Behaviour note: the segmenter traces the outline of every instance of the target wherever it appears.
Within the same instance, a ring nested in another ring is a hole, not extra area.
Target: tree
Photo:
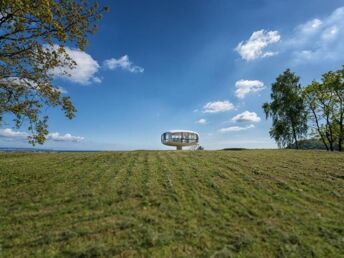
[[[343,147],[344,135],[344,66],[341,67],[343,68],[336,71],[334,76],[330,78],[329,82],[328,82],[331,86],[335,95],[336,105],[335,110],[336,108],[337,113],[335,117],[336,126],[335,127],[335,132],[338,132],[338,145],[339,151],[342,151]]]
[[[320,101],[319,98],[321,95],[321,85],[315,81],[314,81],[304,89],[304,98],[306,103],[307,109],[314,122],[317,132],[327,151],[334,148],[332,147],[329,147],[328,143],[332,146],[333,146],[333,141],[332,141],[329,133],[324,129],[324,125],[322,125],[322,117],[323,116],[319,115],[322,106]]]
[[[97,22],[106,8],[99,8],[97,3],[90,5],[85,0],[40,0],[36,1],[26,0],[0,0],[0,126],[4,121],[5,114],[13,116],[17,129],[27,123],[30,133],[29,142],[43,144],[48,133],[48,117],[43,115],[44,108],[49,106],[61,108],[69,120],[74,117],[76,110],[69,97],[62,96],[58,88],[53,83],[53,76],[51,71],[58,68],[65,67],[74,68],[76,64],[68,55],[65,49],[66,45],[84,50],[88,35],[95,32],[97,28]]]
[[[314,81],[304,89],[304,95],[308,109],[315,124],[317,132],[321,139],[327,150],[333,151],[334,149],[335,142],[337,142],[339,151],[342,151],[342,148],[344,137],[344,66],[342,69],[334,72],[330,71],[322,75],[321,82]]]
[[[298,149],[299,147],[298,140],[304,136],[307,132],[307,114],[305,108],[305,104],[303,100],[301,86],[299,82],[299,77],[288,69],[277,77],[275,82],[272,85],[271,102],[262,104],[267,120],[270,116],[272,119],[272,127],[270,130],[270,135],[277,143],[279,147],[284,147],[289,145],[293,145]]]

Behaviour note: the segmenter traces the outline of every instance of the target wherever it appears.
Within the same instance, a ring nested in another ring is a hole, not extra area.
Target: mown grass
[[[344,257],[344,154],[312,151],[264,150],[244,150],[240,151],[198,151],[190,152],[150,151],[93,153],[17,154],[0,154],[0,257],[93,257],[97,256],[140,257]]]

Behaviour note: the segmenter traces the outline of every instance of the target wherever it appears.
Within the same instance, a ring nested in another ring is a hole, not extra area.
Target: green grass
[[[0,257],[90,257],[99,256],[140,257],[344,257],[344,155],[340,153],[331,153],[315,151],[269,150],[245,150],[241,151],[197,151],[191,152],[151,151],[90,153],[22,154],[0,154]]]

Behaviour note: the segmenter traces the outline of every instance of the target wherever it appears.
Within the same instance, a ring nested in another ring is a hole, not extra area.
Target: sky
[[[266,120],[261,104],[270,100],[271,82],[288,67],[299,76],[303,87],[329,70],[339,69],[344,63],[344,0],[292,0],[288,1],[276,0],[207,1],[203,0],[173,1],[125,0],[120,1],[100,1],[111,8],[99,23],[99,31],[90,37],[87,48],[83,51],[70,47],[66,49],[77,64],[76,68],[69,71],[71,77],[64,77],[56,70],[54,83],[59,86],[62,93],[70,96],[78,111],[74,120],[67,120],[60,110],[51,108],[44,111],[49,115],[49,134],[46,143],[41,148],[77,150],[124,150],[147,149],[174,149],[161,144],[160,136],[163,132],[174,129],[196,130],[200,135],[200,144],[206,149],[220,149],[228,147],[261,148],[277,148],[276,144],[269,136],[270,120]],[[8,119],[0,129],[0,147],[30,147],[25,140],[27,136],[26,128],[15,129]]]

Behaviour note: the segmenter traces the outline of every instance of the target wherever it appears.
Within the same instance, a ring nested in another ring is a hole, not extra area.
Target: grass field
[[[264,150],[249,150],[245,151],[149,151],[92,153],[0,154],[0,257],[92,257],[96,256],[145,257],[344,257],[344,154],[309,151]]]

